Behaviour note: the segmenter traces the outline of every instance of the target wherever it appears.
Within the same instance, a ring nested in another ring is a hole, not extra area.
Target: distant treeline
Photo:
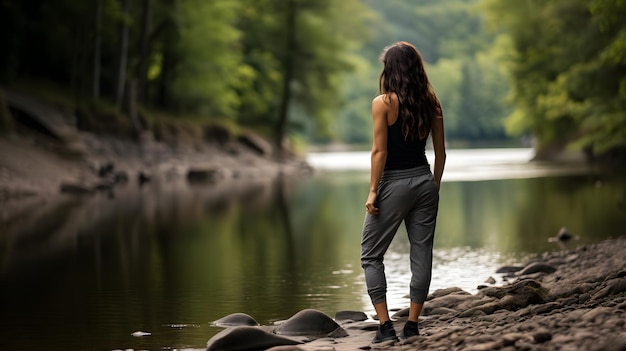
[[[414,43],[423,54],[431,80],[443,104],[448,139],[475,141],[499,141],[516,136],[533,136],[540,151],[552,151],[570,147],[585,149],[589,155],[619,153],[626,148],[626,25],[626,2],[618,0],[445,0],[86,0],[5,0],[0,2],[0,85],[11,88],[56,90],[77,101],[96,101],[108,103],[126,112],[129,105],[168,116],[193,116],[201,120],[226,120],[262,131],[279,143],[287,136],[303,137],[312,142],[368,143],[371,139],[370,101],[377,93],[377,79],[381,67],[378,56],[384,47],[400,39]]]

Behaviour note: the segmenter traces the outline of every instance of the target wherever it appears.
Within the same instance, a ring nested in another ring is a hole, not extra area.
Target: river
[[[43,201],[32,211],[5,225],[0,238],[0,350],[22,350],[203,349],[207,340],[221,329],[210,326],[210,322],[233,312],[246,312],[263,324],[285,319],[304,308],[315,308],[332,315],[339,310],[361,310],[372,314],[359,265],[359,242],[369,178],[369,152],[363,152],[310,153],[308,161],[319,170],[310,178],[252,182],[242,185],[185,185],[151,184],[140,188],[132,184],[114,194],[83,198],[65,197],[58,201]],[[499,266],[524,262],[536,254],[559,247],[547,241],[564,225],[578,238],[570,247],[624,234],[626,223],[626,179],[618,176],[600,176],[583,166],[529,162],[533,151],[528,149],[450,149],[440,195],[440,211],[436,234],[432,289],[457,286],[473,293],[491,275],[502,285],[502,278],[494,273]],[[406,233],[401,227],[386,258],[390,308],[407,307],[409,272]],[[135,337],[130,334],[138,331],[149,332],[151,336]]]

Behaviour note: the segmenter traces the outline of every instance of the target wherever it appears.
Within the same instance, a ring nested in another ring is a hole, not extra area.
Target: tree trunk
[[[157,82],[156,91],[156,97],[155,104],[159,107],[169,110],[173,108],[173,102],[171,98],[171,92],[172,78],[174,75],[174,70],[177,63],[177,59],[175,49],[178,38],[176,24],[172,13],[175,12],[177,4],[175,0],[170,0],[167,5],[171,7],[170,12],[158,27],[157,32],[161,32],[162,44],[161,52],[162,56],[160,74]]]
[[[282,91],[280,103],[278,119],[275,128],[275,142],[279,151],[282,151],[282,146],[286,131],[286,127],[288,120],[288,111],[291,98],[291,91],[290,87],[294,72],[296,41],[296,35],[295,31],[296,21],[296,7],[295,0],[288,0],[287,5],[285,31],[286,35],[285,52],[283,58],[283,74]]]
[[[126,110],[130,119],[137,137],[140,138],[142,131],[142,127],[138,117],[137,92],[137,79],[131,79],[128,85],[127,92],[128,90],[127,96],[128,95]]]
[[[129,8],[130,0],[121,0],[122,4],[122,14],[120,32],[119,64],[118,65],[118,77],[115,102],[119,109],[123,106],[125,87],[128,51],[128,32],[129,30],[127,21],[127,17],[129,13]]]
[[[144,103],[146,100],[146,91],[147,73],[150,50],[150,36],[152,21],[152,8],[153,0],[143,0],[142,21],[142,26],[139,47],[140,53],[139,62],[137,70],[137,97],[140,102]]]
[[[102,17],[102,0],[97,0],[96,3],[95,32],[94,45],[93,70],[93,75],[92,98],[95,100],[99,99],[100,95],[100,81],[101,59],[101,39]]]

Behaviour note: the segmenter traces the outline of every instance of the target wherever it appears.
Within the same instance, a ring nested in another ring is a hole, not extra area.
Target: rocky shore
[[[517,350],[602,350],[611,351],[626,350],[626,236],[591,245],[581,246],[573,250],[549,252],[522,266],[503,267],[498,270],[507,283],[501,286],[487,284],[474,295],[454,287],[435,291],[428,297],[419,325],[421,335],[397,342],[371,344],[378,323],[360,311],[339,311],[332,318],[316,310],[304,310],[281,323],[269,326],[259,326],[252,317],[237,313],[213,323],[226,328],[208,341],[207,350],[317,350],[322,351],[339,350],[465,350],[469,351],[496,350],[510,351]],[[393,315],[394,325],[399,334],[409,310],[399,310]]]
[[[270,144],[258,135],[250,133],[245,137],[222,144],[208,142],[191,145],[170,145],[150,139],[141,142],[94,136],[84,132],[81,136],[80,150],[68,150],[67,145],[50,142],[42,138],[18,137],[0,138],[0,202],[32,196],[49,196],[61,193],[85,193],[111,189],[121,183],[167,182],[183,178],[193,182],[214,182],[245,181],[249,179],[274,178],[281,175],[297,175],[310,172],[311,168],[300,158],[294,155],[275,157]]]

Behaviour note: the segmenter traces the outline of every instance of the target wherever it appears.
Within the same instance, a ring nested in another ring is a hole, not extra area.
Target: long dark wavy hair
[[[424,68],[423,60],[418,50],[411,44],[401,41],[385,48],[380,57],[384,66],[379,79],[379,89],[381,94],[393,93],[397,95],[400,106],[399,115],[403,115],[402,129],[405,140],[413,141],[416,137],[422,140],[427,138],[431,130],[432,124],[435,118],[442,116],[442,111],[440,103],[430,83]]]

